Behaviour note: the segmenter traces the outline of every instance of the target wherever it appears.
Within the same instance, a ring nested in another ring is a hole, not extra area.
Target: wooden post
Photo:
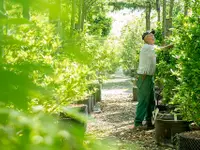
[[[158,17],[157,21],[160,22],[161,20],[160,7],[160,0],[156,0],[156,8],[158,16]]]
[[[150,30],[150,24],[151,10],[151,6],[150,2],[147,2],[146,7],[146,30]]]
[[[166,0],[163,0],[163,25],[162,25],[162,28],[163,28],[163,40],[165,40],[165,36],[166,36]],[[163,41],[163,42],[165,42]]]

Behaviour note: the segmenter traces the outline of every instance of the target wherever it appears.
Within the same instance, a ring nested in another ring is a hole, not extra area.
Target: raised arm
[[[173,48],[175,46],[172,44],[168,44],[170,45],[159,47],[157,48],[160,50],[167,50]]]

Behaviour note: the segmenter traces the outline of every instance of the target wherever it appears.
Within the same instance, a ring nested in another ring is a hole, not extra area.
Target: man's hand
[[[146,74],[143,74],[142,77],[143,82],[146,78]]]
[[[166,47],[167,48],[169,49],[174,47],[174,44],[171,44]]]
[[[166,50],[170,49],[174,47],[174,44],[169,44],[169,45],[161,47],[160,46],[160,50]]]

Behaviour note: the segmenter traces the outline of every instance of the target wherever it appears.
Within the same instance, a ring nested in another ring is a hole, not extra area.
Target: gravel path
[[[111,79],[107,81],[103,84],[102,95],[102,100],[100,104],[102,112],[100,113],[94,113],[90,116],[93,118],[88,124],[88,129],[87,133],[94,135],[99,138],[105,139],[106,138],[111,138],[115,140],[113,147],[117,147],[118,150],[166,150],[171,148],[158,147],[155,143],[154,136],[154,130],[144,131],[134,131],[129,127],[133,124],[137,102],[132,102],[132,84],[130,79],[118,73]]]

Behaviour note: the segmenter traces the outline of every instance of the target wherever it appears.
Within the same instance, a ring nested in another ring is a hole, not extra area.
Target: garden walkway
[[[131,79],[123,75],[122,71],[119,71],[103,84],[102,91],[102,100],[100,104],[102,112],[100,113],[94,113],[90,116],[93,118],[88,124],[88,129],[87,133],[90,134],[96,135],[96,137],[104,139],[107,138],[111,138],[115,140],[115,141],[110,148],[110,150],[117,148],[119,150],[168,150],[166,149],[172,150],[169,148],[163,148],[159,147],[155,144],[154,135],[154,130],[144,131],[134,131],[130,129],[130,125],[132,125],[134,119],[136,106],[137,102],[132,102],[132,86]]]

